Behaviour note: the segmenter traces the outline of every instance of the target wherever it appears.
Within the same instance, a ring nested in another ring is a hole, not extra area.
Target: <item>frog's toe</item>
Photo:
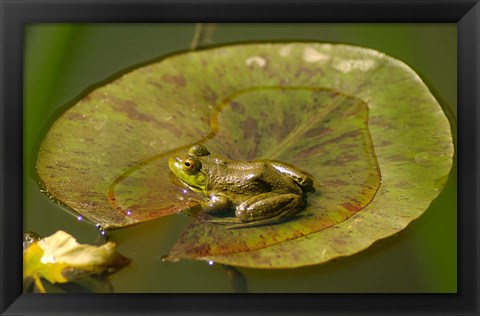
[[[272,222],[271,218],[267,221],[263,220],[254,222],[242,222],[237,219],[239,218],[223,218],[221,219],[215,219],[207,220],[208,223],[225,226],[226,229],[231,229],[244,228],[258,226],[268,224],[263,222],[273,223]]]
[[[206,221],[209,223],[221,225],[234,225],[239,223],[238,219],[234,218],[217,218],[208,220]]]
[[[255,221],[249,222],[241,222],[234,224],[228,226],[227,229],[247,228],[251,227],[255,227],[280,224],[292,221],[305,216],[310,216],[311,214],[302,215],[304,214],[301,215],[294,215],[289,217],[285,217],[282,215],[275,216],[273,217]]]

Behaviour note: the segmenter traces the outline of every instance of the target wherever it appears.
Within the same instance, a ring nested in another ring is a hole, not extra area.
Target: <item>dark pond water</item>
[[[310,40],[344,43],[373,48],[404,61],[420,75],[449,116],[455,136],[456,96],[456,24],[269,24],[221,25],[206,26],[200,35],[193,24],[84,24],[80,25],[52,24],[26,26],[25,50],[24,95],[24,230],[47,236],[62,228],[84,243],[98,243],[101,237],[94,225],[81,221],[58,204],[51,202],[40,190],[36,180],[35,163],[38,145],[53,120],[69,103],[86,89],[118,72],[157,57],[190,48],[193,40],[200,44],[224,44],[248,41],[291,40]],[[237,269],[245,276],[250,292],[457,292],[456,163],[444,190],[423,215],[398,234],[380,241],[361,253],[315,266],[284,270]],[[161,260],[174,243],[189,219],[182,215],[174,215],[112,232],[108,238],[117,243],[122,254],[133,259],[132,264],[109,278],[116,292],[234,292],[229,271],[220,265],[194,261],[181,261],[177,263],[165,263]]]

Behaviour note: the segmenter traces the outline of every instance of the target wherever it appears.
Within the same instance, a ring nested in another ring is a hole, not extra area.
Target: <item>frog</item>
[[[168,166],[177,180],[189,189],[206,197],[206,201],[200,201],[201,209],[214,217],[208,222],[212,223],[226,225],[228,229],[244,228],[279,223],[295,216],[306,208],[307,193],[315,191],[313,177],[306,172],[289,164],[273,160],[236,161],[217,154],[211,154],[205,146],[200,144],[196,144],[190,147],[186,156],[174,155],[168,158]],[[235,217],[214,219],[217,214],[228,210],[234,210]]]

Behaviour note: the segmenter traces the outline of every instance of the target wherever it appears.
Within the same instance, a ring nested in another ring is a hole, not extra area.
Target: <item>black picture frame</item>
[[[3,315],[52,314],[215,314],[277,313],[290,314],[308,313],[321,314],[436,314],[477,315],[479,311],[479,199],[479,133],[480,5],[477,0],[375,1],[302,1],[292,2],[275,0],[254,2],[201,0],[193,2],[188,0],[166,1],[109,1],[1,0],[1,97],[0,198],[1,251],[0,310]],[[458,210],[458,294],[391,295],[387,294],[346,295],[342,294],[279,294],[185,295],[176,294],[42,295],[22,294],[21,234],[22,230],[22,123],[23,25],[42,22],[299,22],[440,22],[457,23],[458,31]]]

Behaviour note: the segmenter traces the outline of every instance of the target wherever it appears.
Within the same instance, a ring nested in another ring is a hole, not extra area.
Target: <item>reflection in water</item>
[[[242,272],[232,266],[228,265],[222,265],[222,266],[225,270],[227,273],[227,275],[231,282],[233,289],[235,293],[248,293],[248,284],[246,279]]]
[[[216,24],[212,23],[196,23],[194,33],[191,44],[191,49],[194,50],[201,48],[209,44],[213,44],[213,34],[216,28]]]

